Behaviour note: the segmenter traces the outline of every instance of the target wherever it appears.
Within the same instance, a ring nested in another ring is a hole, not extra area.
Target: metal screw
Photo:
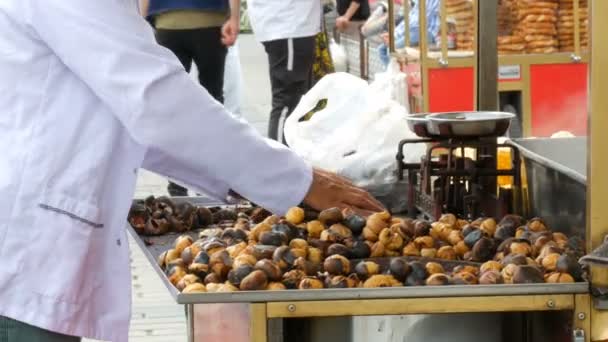
[[[448,65],[448,61],[446,59],[440,58],[439,61],[440,66],[443,67],[447,67]]]
[[[571,60],[576,63],[581,62],[582,59],[581,56],[579,56],[573,53],[572,55],[571,53]]]
[[[585,320],[586,316],[585,313],[581,312],[580,311],[577,316],[579,320]]]
[[[547,303],[547,307],[550,308],[554,308],[555,306],[555,302],[552,300],[548,300]]]
[[[288,304],[287,310],[290,312],[295,312],[296,310],[296,306],[294,304],[290,304],[289,306]]]

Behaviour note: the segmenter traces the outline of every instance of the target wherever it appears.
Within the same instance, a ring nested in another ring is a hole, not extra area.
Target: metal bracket
[[[575,63],[580,63],[582,61],[582,57],[573,53],[570,57],[571,57],[571,60]]]
[[[439,61],[438,60],[440,66],[444,68],[448,67],[448,63],[449,64],[447,60],[443,58],[440,58]]]
[[[572,341],[575,342],[585,342],[585,334],[584,330],[580,329],[575,329],[574,331],[573,329]]]
[[[593,298],[593,301],[595,309],[600,310],[608,310],[608,288],[592,287],[591,288],[591,294]]]

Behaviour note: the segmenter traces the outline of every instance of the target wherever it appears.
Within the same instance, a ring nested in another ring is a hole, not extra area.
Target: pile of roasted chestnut
[[[334,208],[317,213],[294,207],[282,218],[270,214],[258,208],[245,212],[228,214],[224,212],[218,225],[202,230],[196,242],[189,236],[179,236],[172,248],[159,256],[158,263],[173,284],[183,293],[265,290],[408,286],[461,284],[564,283],[583,280],[583,272],[577,260],[584,241],[551,231],[541,219],[526,221],[515,215],[507,215],[498,223],[492,218],[479,219],[472,222],[459,219],[450,214],[443,215],[436,223],[393,217],[387,212],[377,213],[366,218]]]

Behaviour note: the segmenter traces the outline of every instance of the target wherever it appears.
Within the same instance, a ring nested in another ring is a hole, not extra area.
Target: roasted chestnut
[[[361,234],[362,231],[366,224],[366,219],[360,216],[355,214],[351,214],[346,217],[343,222],[345,226],[346,226],[350,229],[353,234],[357,235]]]
[[[508,227],[512,227],[513,231],[518,227],[522,226],[525,223],[523,218],[521,216],[509,214],[510,215],[505,215],[500,221],[497,226]]]
[[[279,232],[285,234],[289,242],[290,241],[298,237],[299,231],[299,229],[294,225],[293,225],[285,220],[280,220],[279,223],[272,225],[272,231],[275,232]]]
[[[269,280],[274,281],[280,281],[282,277],[282,272],[280,268],[277,264],[272,261],[267,259],[264,259],[257,262],[254,267],[255,270],[260,270],[264,272]]]
[[[285,219],[289,222],[295,225],[299,224],[304,221],[305,217],[305,213],[303,209],[298,207],[293,207],[288,210],[285,216]]]
[[[258,270],[254,270],[245,277],[241,281],[239,286],[240,290],[244,291],[265,290],[268,284],[268,279],[266,275],[263,271]]]
[[[353,235],[352,231],[346,226],[342,224],[338,223],[330,226],[328,230],[333,233],[337,235],[341,240],[349,238],[351,238]]]
[[[451,246],[443,246],[437,250],[436,257],[441,259],[448,260],[456,260],[457,258],[457,254],[453,247]]]
[[[477,241],[473,247],[472,251],[471,260],[478,262],[484,262],[492,259],[496,250],[495,247],[494,241],[489,238],[483,237]]]
[[[364,280],[368,278],[373,275],[379,274],[380,272],[380,266],[376,263],[372,261],[361,261],[356,265],[355,270],[356,273],[359,278]],[[391,263],[392,265],[392,260]]]
[[[436,274],[431,274],[427,279],[426,281],[426,285],[431,286],[438,286],[449,285],[450,283],[450,278],[446,275],[442,273],[434,273]]]
[[[466,224],[466,225],[462,227],[462,230],[461,228],[464,237],[465,237],[472,232],[479,229],[477,227],[472,225],[473,224]]]
[[[204,252],[200,252],[194,260],[188,267],[188,271],[193,274],[197,275],[199,278],[204,279],[207,275],[209,271],[209,256]]]
[[[525,265],[519,265],[515,267],[513,275],[512,282],[515,284],[538,283],[544,283],[544,278],[542,273],[537,267]]]
[[[422,249],[423,248],[433,248],[435,244],[435,242],[433,238],[429,236],[420,236],[422,237],[417,237],[414,241],[414,242],[418,248]]]
[[[209,228],[202,230],[199,234],[199,239],[203,239],[215,237],[220,238],[223,232],[223,229],[219,228]]]
[[[408,286],[423,286],[426,282],[426,278],[428,277],[428,273],[426,269],[425,265],[420,262],[413,262],[409,263],[410,271],[404,283]]]
[[[380,257],[384,257],[386,254],[386,249],[384,245],[380,242],[376,242],[371,246],[371,250],[370,257],[375,258]]]
[[[445,224],[449,225],[451,228],[455,228],[458,220],[456,216],[452,214],[442,214],[438,221]]]
[[[503,278],[505,283],[509,284],[513,283],[513,279],[515,271],[518,266],[519,265],[512,264],[508,264],[502,269],[501,274]]]
[[[421,220],[415,220],[414,222],[413,220],[414,228],[414,236],[416,237],[420,237],[429,235],[430,233],[431,226],[429,222]]]
[[[203,293],[207,292],[206,289],[205,285],[202,284],[198,282],[188,284],[184,289],[183,287],[182,293],[186,294],[191,293]]]
[[[294,263],[293,269],[297,269],[302,271],[308,275],[315,275],[319,270],[319,265],[314,264],[302,257],[297,257]]]
[[[206,285],[214,283],[219,284],[223,282],[223,280],[221,277],[214,273],[209,273],[204,279],[204,284]]]
[[[545,278],[547,283],[574,283],[575,279],[570,275],[571,274],[558,272],[554,272],[550,274]]]
[[[209,261],[210,270],[224,280],[232,266],[232,260],[227,252],[224,250],[215,253],[210,256],[210,263]]]
[[[177,252],[177,253],[181,254],[185,248],[193,244],[194,243],[193,238],[187,235],[182,235],[176,239],[174,244],[174,248]]]
[[[195,283],[202,283],[201,279],[197,276],[193,274],[188,274],[181,278],[181,280],[177,283],[176,287],[179,291],[183,291],[188,285]]]
[[[272,215],[270,212],[260,207],[256,207],[250,214],[250,217],[252,221],[256,224],[260,223],[268,217]]]
[[[205,207],[198,207],[196,211],[197,216],[198,220],[198,227],[204,228],[212,224],[213,224],[213,215],[209,209]]]
[[[398,233],[394,233],[388,228],[384,228],[379,235],[379,240],[387,249],[395,251],[400,250],[403,246],[403,239]]]
[[[556,269],[558,272],[570,274],[576,281],[581,281],[583,276],[583,271],[580,265],[575,257],[568,254],[564,254],[559,257],[557,262]]]
[[[447,236],[447,241],[452,245],[454,246],[458,244],[459,242],[463,241],[464,237],[462,234],[463,233],[459,230],[455,229],[450,231],[448,237]]]
[[[543,258],[541,262],[542,265],[545,270],[551,272],[556,270],[557,268],[557,264],[559,257],[560,259],[560,254],[555,253],[551,253]]]
[[[130,209],[128,216],[128,221],[135,231],[139,234],[144,234],[146,224],[149,219],[149,214],[146,208],[143,204],[133,204]]]
[[[246,254],[248,253],[243,253],[245,249],[247,248],[247,244],[243,241],[241,242],[233,245],[226,248],[226,250],[231,257],[234,258],[242,254]]]
[[[532,247],[529,241],[528,240],[520,239],[514,239],[509,246],[509,254],[511,253],[518,254],[522,254],[528,256],[532,255]]]
[[[286,288],[284,284],[279,282],[270,282],[267,287],[266,290],[271,291],[277,291],[286,290]]]
[[[354,288],[358,286],[359,280],[355,274],[352,274],[347,277],[342,275],[329,277],[326,280],[326,288]]]
[[[323,253],[320,249],[313,247],[309,247],[308,249],[307,258],[309,261],[315,265],[319,265],[322,263],[323,259]]]
[[[284,233],[276,231],[266,231],[268,232],[263,232],[260,237],[260,243],[264,245],[282,246],[283,245],[287,244],[288,238]]]
[[[281,246],[274,251],[272,259],[282,270],[286,270],[292,267],[294,263],[296,258],[289,247],[285,246]]]
[[[497,261],[492,260],[486,262],[480,266],[480,273],[482,274],[489,271],[496,271],[500,272],[502,269],[502,265],[501,263]]]
[[[530,231],[535,232],[539,232],[548,230],[547,226],[543,220],[539,218],[534,218],[529,221],[528,222],[526,226]]]
[[[411,268],[406,259],[404,258],[394,258],[390,260],[389,268],[390,274],[394,276],[398,280],[401,282],[404,282],[411,272]]]
[[[303,271],[299,270],[292,270],[285,273],[282,278],[282,282],[286,287],[288,289],[297,289],[300,282],[306,275]]]
[[[494,236],[497,229],[497,225],[495,220],[492,218],[487,218],[482,221],[479,228],[483,231],[489,236]]]
[[[250,230],[250,240],[259,241],[260,237],[264,232],[268,232],[272,230],[272,226],[271,225],[264,222],[260,222],[262,223],[259,223]]]
[[[343,239],[339,234],[335,232],[328,229],[327,229],[323,231],[322,230],[320,238],[322,241],[326,241],[330,243],[332,243],[341,242]]]
[[[318,220],[322,223],[328,226],[330,226],[336,223],[341,223],[344,219],[343,215],[341,210],[337,208],[331,208],[321,211],[319,214]]]
[[[229,228],[224,230],[221,236],[221,238],[228,242],[228,244],[231,244],[242,241],[247,241],[248,237],[246,231],[242,229],[233,228]]]
[[[503,241],[514,237],[516,229],[515,226],[507,225],[499,225],[494,235],[494,237],[498,240]]]
[[[248,254],[242,254],[233,259],[233,262],[232,267],[234,268],[238,268],[242,266],[252,266],[252,267],[257,263],[257,259],[253,256]]]
[[[426,258],[435,258],[437,253],[437,249],[433,248],[422,248],[420,251],[420,256]]]
[[[366,226],[366,227],[363,228],[362,235],[365,240],[369,241],[374,242],[378,241],[378,234],[380,233],[377,233],[372,229]]]
[[[168,278],[171,283],[175,286],[183,277],[187,275],[186,271],[183,267],[177,266],[170,268],[167,273]]]
[[[374,275],[367,279],[363,284],[363,288],[374,288],[389,287],[400,286],[403,284],[398,281],[391,275]]]
[[[349,260],[344,257],[340,255],[332,255],[325,259],[324,264],[323,262],[323,267],[325,271],[332,275],[346,275],[350,273],[350,264]]]
[[[474,275],[478,275],[479,274],[479,270],[477,267],[470,265],[459,265],[454,268],[453,271],[454,274],[463,272],[470,273]]]
[[[434,262],[427,262],[425,266],[426,268],[427,273],[430,275],[438,273],[445,273],[445,271],[442,265],[438,263]]]
[[[325,227],[323,223],[317,220],[313,221],[311,221],[307,223],[306,228],[309,237],[312,238],[320,238],[321,234],[325,229]]]
[[[293,249],[295,248],[298,249],[308,249],[309,246],[307,240],[297,238],[292,240],[289,243],[289,247]]]
[[[420,256],[420,250],[417,245],[413,242],[410,242],[403,248],[402,253],[405,256]]]
[[[227,278],[230,283],[236,287],[239,287],[241,283],[248,275],[254,271],[254,270],[253,266],[248,265],[244,265],[233,269],[228,272]]]
[[[508,254],[502,261],[502,265],[505,266],[510,264],[519,265],[526,265],[528,264],[528,260],[526,256],[521,254]]]
[[[298,288],[302,290],[317,289],[323,289],[324,285],[322,281],[317,278],[313,277],[304,277],[300,282],[298,286]]]
[[[464,241],[460,241],[454,246],[454,250],[458,256],[458,257],[462,259],[466,253],[470,251],[469,247],[468,247]]]
[[[363,241],[355,241],[352,248],[352,254],[353,258],[360,259],[368,258],[371,254],[371,249],[369,245]]]
[[[330,245],[327,250],[327,254],[328,256],[335,255],[341,255],[347,258],[350,258],[352,254],[351,249],[343,245],[338,243],[333,243],[335,244]]]
[[[454,273],[453,280],[452,278],[454,284],[461,285],[473,285],[478,284],[478,279],[474,274],[467,272],[460,272],[455,274]]]
[[[485,285],[502,284],[504,283],[504,281],[500,271],[494,270],[491,269],[484,272],[482,274],[479,279],[479,284]]]
[[[217,224],[226,221],[236,221],[237,219],[237,215],[236,211],[229,209],[221,209],[213,213],[213,223]]]

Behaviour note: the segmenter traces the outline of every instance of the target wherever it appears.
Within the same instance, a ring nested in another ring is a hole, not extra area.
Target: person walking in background
[[[224,77],[227,49],[235,43],[240,27],[240,0],[141,0],[141,12],[156,29],[156,38],[158,43],[172,51],[178,58],[186,70],[189,73],[194,62],[198,71],[198,79],[201,85],[219,102],[224,103]],[[187,196],[187,189],[169,181],[168,192],[173,196]]]
[[[272,93],[272,107],[269,120],[268,137],[284,143],[283,132],[283,123],[295,108],[304,94],[310,89],[312,80],[312,70],[315,59],[315,48],[316,36],[320,31],[321,1],[317,0],[248,0],[248,12],[254,34],[257,40],[262,43],[268,56],[270,77]]]
[[[336,27],[342,31],[346,29],[351,21],[364,21],[368,19],[370,15],[370,6],[368,0],[337,0],[337,11],[339,16],[336,20]]]

